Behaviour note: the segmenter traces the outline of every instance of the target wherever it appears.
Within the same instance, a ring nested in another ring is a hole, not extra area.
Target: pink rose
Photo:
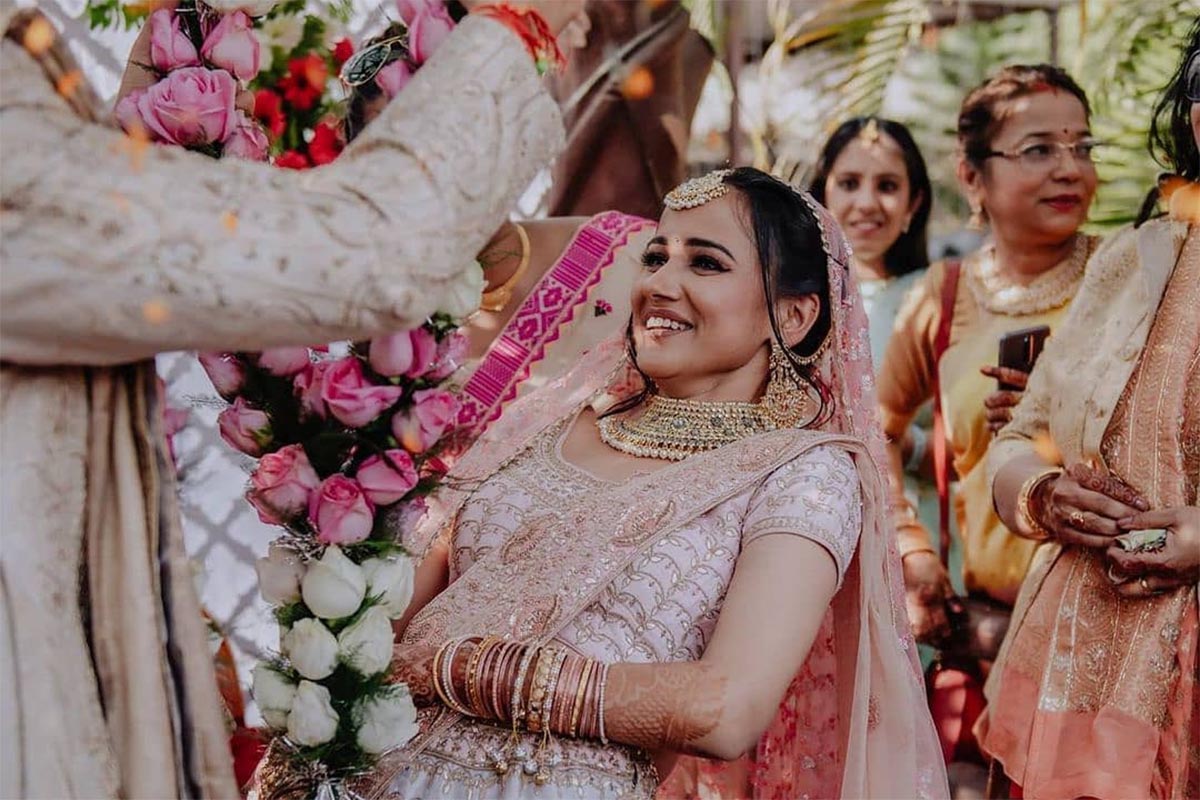
[[[146,89],[135,89],[120,100],[114,108],[114,116],[121,127],[126,133],[133,133],[137,131],[148,133],[146,125],[143,121],[138,106],[141,97],[146,93]]]
[[[320,479],[311,465],[303,448],[299,445],[288,445],[275,452],[264,455],[251,476],[252,489],[247,492],[246,498],[255,508],[261,521],[268,524],[280,524],[307,509],[310,493],[320,485]]]
[[[266,134],[259,124],[239,110],[236,114],[237,118],[232,133],[223,143],[223,155],[251,161],[261,162],[267,160],[269,144]]]
[[[395,97],[409,81],[414,73],[408,63],[401,58],[383,67],[374,79],[376,83],[389,100]]]
[[[232,75],[224,70],[211,70],[201,67],[186,67],[169,72],[165,79],[151,86],[138,97],[137,109],[142,122],[153,136],[168,143],[184,146],[204,145],[225,140],[233,130],[236,120],[234,104],[238,86]]]
[[[198,359],[217,392],[226,399],[230,399],[240,391],[244,384],[246,376],[245,367],[238,357],[230,353],[199,353]]]
[[[396,5],[399,16],[406,26],[410,28],[417,16],[428,8],[435,6],[444,6],[444,0],[396,0]]]
[[[318,531],[318,541],[327,544],[352,544],[365,540],[370,535],[374,522],[374,508],[356,481],[342,474],[335,474],[324,481],[310,497],[308,511],[309,519]]]
[[[155,69],[165,72],[182,67],[200,66],[201,62],[196,49],[190,38],[181,29],[181,21],[173,10],[163,8],[152,13],[149,18],[150,36],[150,60]]]
[[[274,376],[287,377],[303,372],[310,364],[309,352],[307,347],[279,347],[266,349],[260,353],[258,359],[258,366]]]
[[[265,412],[252,407],[241,397],[237,397],[231,406],[222,412],[218,418],[219,432],[223,439],[234,448],[250,456],[260,456],[272,440],[272,434],[269,417]]]
[[[356,473],[356,478],[367,498],[377,506],[391,505],[402,499],[418,482],[418,476],[411,457],[406,451],[398,449],[386,450],[384,456],[374,455],[363,462]]]
[[[324,374],[321,389],[321,397],[332,415],[346,426],[355,428],[364,426],[375,419],[400,398],[403,392],[402,387],[387,385],[376,385],[365,378],[361,362],[356,357],[347,357],[330,364]]]
[[[249,81],[258,74],[260,67],[260,44],[252,28],[250,17],[243,10],[221,16],[219,23],[207,34],[201,49],[201,54],[207,62],[216,67],[227,70],[240,80]]]
[[[409,51],[415,65],[419,67],[429,59],[454,28],[454,23],[443,3],[428,3],[418,12],[409,25]]]
[[[328,412],[322,396],[322,388],[324,375],[330,362],[324,361],[312,363],[294,378],[294,392],[299,400],[301,409],[304,414],[324,419]]]
[[[438,381],[444,380],[459,369],[466,357],[469,342],[467,337],[456,330],[438,343],[437,355],[432,369],[426,376],[429,380]]]
[[[437,343],[434,335],[422,327],[373,339],[370,344],[369,353],[369,363],[376,372],[387,377],[401,376],[412,377],[419,377],[432,367],[437,354]]]
[[[394,415],[392,423],[394,435],[408,451],[415,453],[423,453],[435,444],[454,422],[459,410],[459,402],[451,393],[437,388],[415,392],[413,396],[413,405],[406,413]]]

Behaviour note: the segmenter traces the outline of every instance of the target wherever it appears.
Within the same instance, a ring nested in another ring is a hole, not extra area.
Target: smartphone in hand
[[[1015,369],[1027,373],[1031,372],[1050,334],[1050,326],[1042,325],[1022,329],[1010,332],[1001,337],[999,344],[998,366]],[[1000,381],[999,386],[1000,390],[1017,391],[1022,387]]]

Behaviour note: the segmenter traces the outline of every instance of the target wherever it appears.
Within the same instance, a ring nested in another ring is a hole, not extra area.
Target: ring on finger
[[[1085,520],[1083,512],[1075,510],[1069,514],[1068,519],[1072,526],[1077,528],[1081,528]]]
[[[1153,591],[1150,587],[1145,577],[1141,577],[1138,582],[1141,588],[1147,593],[1153,593]]]

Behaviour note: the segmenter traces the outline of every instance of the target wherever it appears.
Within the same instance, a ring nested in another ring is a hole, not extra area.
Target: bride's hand
[[[393,650],[393,658],[390,675],[392,682],[405,683],[408,687],[416,706],[421,707],[433,705],[437,700],[433,685],[433,661],[437,651],[436,647],[423,644],[396,644]]]

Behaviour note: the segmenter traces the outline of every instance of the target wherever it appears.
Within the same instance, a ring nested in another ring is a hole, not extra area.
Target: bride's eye
[[[659,251],[647,251],[643,253],[641,260],[643,267],[650,269],[656,269],[666,263],[668,259],[666,253]]]
[[[729,270],[718,259],[705,255],[698,255],[693,260],[693,266],[698,269],[710,272],[725,272]]]

